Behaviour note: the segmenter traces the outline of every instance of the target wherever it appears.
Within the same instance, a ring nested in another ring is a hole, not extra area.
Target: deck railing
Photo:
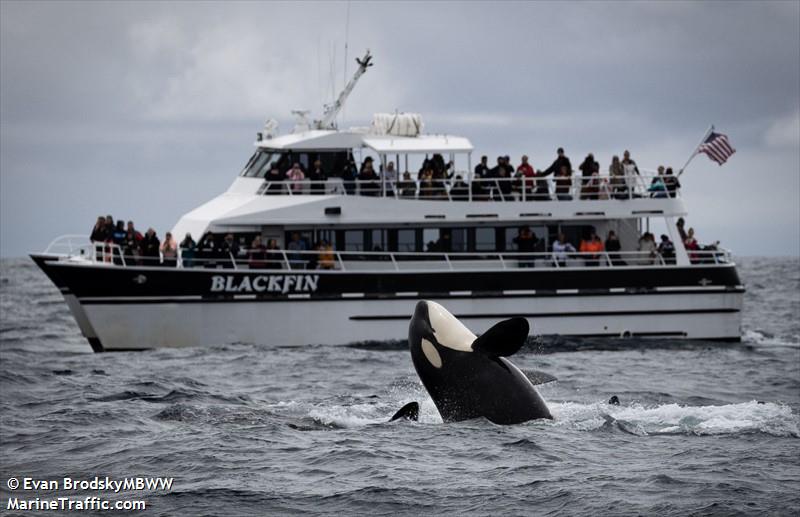
[[[323,181],[299,180],[265,181],[258,190],[258,195],[331,195],[385,197],[426,200],[460,201],[546,201],[595,200],[680,197],[680,190],[677,178],[646,171],[642,174],[623,176],[600,176],[584,177],[575,175],[568,177],[554,177],[468,178],[467,173],[460,173],[453,177],[428,180],[394,180],[383,183],[381,179],[344,181],[340,178],[333,178]]]
[[[607,268],[654,267],[676,267],[675,257],[647,251],[591,252],[498,252],[486,251],[464,252],[382,252],[315,250],[306,251],[284,250],[251,250],[248,258],[246,249],[240,256],[220,251],[205,253],[181,249],[175,259],[162,256],[145,256],[111,243],[92,243],[85,237],[71,235],[56,239],[44,253],[61,256],[64,260],[123,267],[138,266],[247,270],[314,270],[350,272],[470,271],[492,271],[531,268],[542,269],[557,269],[590,267]],[[691,265],[732,264],[731,252],[723,248],[689,251]]]

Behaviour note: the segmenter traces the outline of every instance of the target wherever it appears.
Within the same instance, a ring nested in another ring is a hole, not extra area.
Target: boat
[[[256,137],[255,151],[227,191],[182,216],[171,230],[177,241],[189,232],[198,243],[197,250],[183,249],[173,260],[160,256],[149,258],[110,242],[92,242],[87,235],[61,236],[32,258],[60,290],[81,331],[96,352],[241,343],[290,345],[333,344],[406,339],[408,319],[418,299],[436,300],[477,332],[502,318],[527,317],[538,335],[668,338],[737,341],[741,339],[741,314],[744,289],[730,251],[717,246],[687,250],[677,225],[688,214],[679,188],[652,190],[661,174],[645,171],[614,178],[551,177],[537,172],[533,177],[478,176],[473,172],[472,143],[464,136],[425,133],[421,115],[396,112],[376,115],[369,127],[339,129],[335,119],[358,80],[373,63],[368,51],[348,84],[319,120],[310,120],[307,111],[294,111],[298,123],[284,135],[272,119]],[[621,250],[581,251],[555,244],[561,235],[575,247],[592,232],[604,238],[611,230],[617,234]],[[641,246],[642,234],[664,234],[674,245],[674,250],[664,254]],[[319,161],[328,178],[317,181],[291,174],[295,168],[308,172]],[[355,165],[367,163],[370,156],[376,173],[353,177]],[[437,170],[436,178],[416,174],[419,162]],[[256,236],[273,247],[247,252]],[[396,178],[398,170],[413,172]]]

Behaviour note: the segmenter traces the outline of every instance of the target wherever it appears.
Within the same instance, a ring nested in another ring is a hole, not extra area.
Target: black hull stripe
[[[661,310],[623,311],[585,312],[551,313],[496,313],[474,314],[455,314],[454,316],[459,319],[490,319],[519,317],[526,318],[545,318],[578,317],[619,316],[644,315],[703,314],[740,313],[739,309],[727,308],[729,309],[699,309]],[[409,320],[409,315],[356,315],[349,318],[351,320],[363,321],[404,320]]]
[[[534,294],[510,294],[492,293],[468,295],[451,295],[447,293],[427,293],[421,292],[414,296],[396,295],[367,295],[354,298],[339,295],[323,296],[314,296],[306,298],[283,298],[253,297],[253,295],[235,296],[226,298],[222,297],[135,297],[79,298],[79,302],[83,305],[193,304],[202,303],[207,304],[230,303],[275,303],[349,301],[360,301],[417,300],[426,298],[445,299],[483,299],[576,297],[597,296],[595,297],[638,296],[704,294],[709,295],[732,294],[743,294],[745,289],[709,289],[705,290],[695,289],[691,290],[624,292],[607,292],[588,291],[572,293],[538,292]]]

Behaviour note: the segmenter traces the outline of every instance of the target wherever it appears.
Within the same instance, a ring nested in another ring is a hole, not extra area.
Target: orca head
[[[444,365],[443,352],[452,353],[469,353],[473,352],[472,345],[476,339],[475,335],[468,329],[454,316],[441,305],[432,301],[423,300],[418,302],[409,327],[409,344],[413,357],[423,359],[430,366],[436,369],[441,369]]]

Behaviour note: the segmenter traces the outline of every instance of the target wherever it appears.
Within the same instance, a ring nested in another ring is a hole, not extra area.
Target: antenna
[[[322,119],[314,122],[315,129],[336,129],[335,118],[341,110],[349,95],[352,91],[359,78],[364,74],[369,67],[373,66],[372,57],[368,49],[363,58],[356,58],[356,61],[359,66],[353,77],[350,80],[339,95],[335,102],[331,105],[325,106],[325,111]]]
[[[350,1],[348,0],[347,4],[346,13],[345,35],[344,56],[343,64],[344,68],[343,79],[343,89],[346,85],[347,74],[348,54],[349,26]],[[344,108],[342,108],[342,121],[344,118]]]

